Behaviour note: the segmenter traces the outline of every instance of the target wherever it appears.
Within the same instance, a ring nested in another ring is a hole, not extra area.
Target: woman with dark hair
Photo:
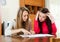
[[[36,19],[34,21],[34,30],[36,34],[50,34],[55,35],[57,30],[56,29],[55,23],[54,20],[49,11],[47,8],[43,8],[37,12]]]

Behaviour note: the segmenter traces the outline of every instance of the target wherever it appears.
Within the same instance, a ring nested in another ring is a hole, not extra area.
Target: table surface
[[[12,37],[0,36],[0,42],[52,42],[52,38],[50,37],[44,37],[32,38],[28,38],[16,37],[17,36]]]

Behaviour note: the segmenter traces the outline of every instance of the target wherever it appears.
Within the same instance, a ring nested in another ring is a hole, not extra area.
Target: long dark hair
[[[45,21],[48,28],[49,33],[47,34],[51,34],[52,32],[51,20],[50,20],[48,16],[47,17]],[[45,14],[45,13],[49,13],[49,10],[47,8],[43,8],[39,11],[41,12]],[[40,22],[38,17],[38,25],[40,29],[40,33],[42,33],[42,23],[44,22]]]

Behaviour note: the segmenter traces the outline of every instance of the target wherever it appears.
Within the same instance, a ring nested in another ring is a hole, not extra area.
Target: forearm
[[[50,17],[51,22],[54,23],[54,18],[52,17]]]
[[[51,19],[51,23],[54,23],[54,21],[55,20]]]
[[[21,32],[23,30],[21,29],[14,29],[16,30],[11,30],[11,34],[15,34]]]
[[[52,23],[54,23],[54,17],[50,14],[46,15],[49,17]]]
[[[54,18],[51,13],[49,13],[47,15],[50,19],[52,24],[53,22],[54,24]]]

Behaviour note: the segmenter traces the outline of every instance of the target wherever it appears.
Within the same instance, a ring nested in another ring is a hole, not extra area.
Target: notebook
[[[19,35],[22,37],[50,37],[54,35],[46,34],[32,34],[30,35]]]

